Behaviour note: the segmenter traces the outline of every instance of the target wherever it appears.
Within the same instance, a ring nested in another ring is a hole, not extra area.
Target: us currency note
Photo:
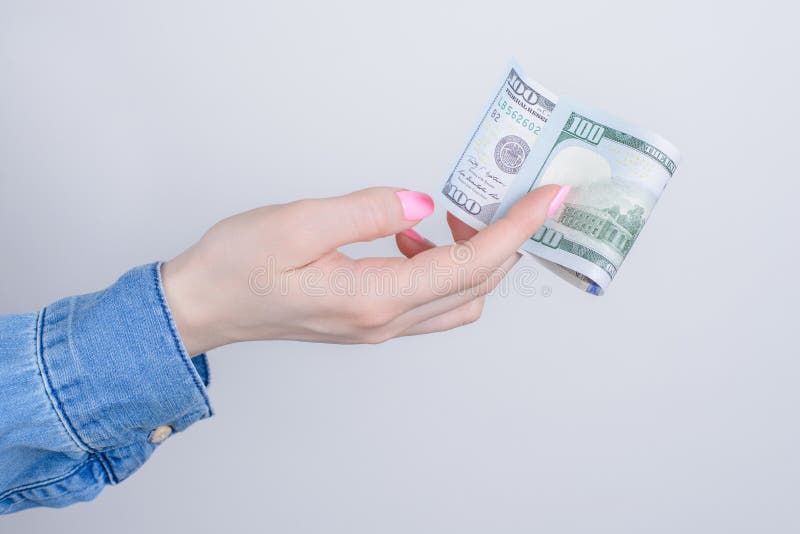
[[[497,91],[446,181],[442,190],[449,211],[474,228],[483,229],[492,219],[509,187],[517,176],[532,148],[536,143],[557,102],[556,95],[524,75],[518,65],[511,64]]]
[[[516,201],[534,188],[549,184],[570,185],[571,189],[560,209],[523,245],[522,249],[541,259],[546,266],[571,283],[592,294],[601,295],[606,290],[641,231],[666,185],[676,169],[680,153],[671,143],[653,132],[630,124],[568,99],[561,99],[550,117],[547,127],[528,156],[523,168],[507,192],[494,218],[502,217]]]

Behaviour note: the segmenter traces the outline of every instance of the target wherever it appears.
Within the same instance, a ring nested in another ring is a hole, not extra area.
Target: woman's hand
[[[227,218],[213,226],[195,245],[162,266],[163,288],[188,354],[195,355],[222,345],[248,340],[281,339],[339,343],[378,343],[393,337],[442,331],[469,323],[480,317],[484,295],[493,289],[518,258],[517,248],[534,233],[563,198],[557,185],[537,189],[518,202],[507,215],[478,233],[451,216],[447,218],[458,244],[436,247],[410,228],[433,211],[433,200],[425,194],[384,187],[372,188],[333,198],[304,200],[259,208]],[[403,257],[353,259],[336,250],[347,243],[366,241],[395,234]]]

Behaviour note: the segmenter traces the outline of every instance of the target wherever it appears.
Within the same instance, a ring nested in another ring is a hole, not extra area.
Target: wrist
[[[198,264],[191,248],[175,258],[161,265],[162,284],[165,297],[180,337],[188,354],[192,357],[212,349],[232,342],[222,333],[221,322],[215,319],[213,314],[214,306],[209,300],[209,284],[203,281],[203,270]]]

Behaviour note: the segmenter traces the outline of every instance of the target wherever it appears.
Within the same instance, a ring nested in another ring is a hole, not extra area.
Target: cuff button
[[[150,434],[148,441],[154,444],[159,444],[168,438],[172,434],[173,430],[172,426],[166,425],[162,425],[153,430]]]

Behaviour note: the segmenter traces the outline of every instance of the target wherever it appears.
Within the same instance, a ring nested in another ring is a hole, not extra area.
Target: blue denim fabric
[[[36,506],[60,507],[94,498],[106,485],[119,483],[140,468],[157,446],[148,440],[155,428],[167,425],[180,432],[196,421],[213,415],[207,395],[208,371],[205,355],[189,358],[177,332],[162,289],[159,264],[149,264],[129,271],[110,287],[97,293],[66,298],[44,308],[40,312],[0,317],[0,513],[9,513]]]

